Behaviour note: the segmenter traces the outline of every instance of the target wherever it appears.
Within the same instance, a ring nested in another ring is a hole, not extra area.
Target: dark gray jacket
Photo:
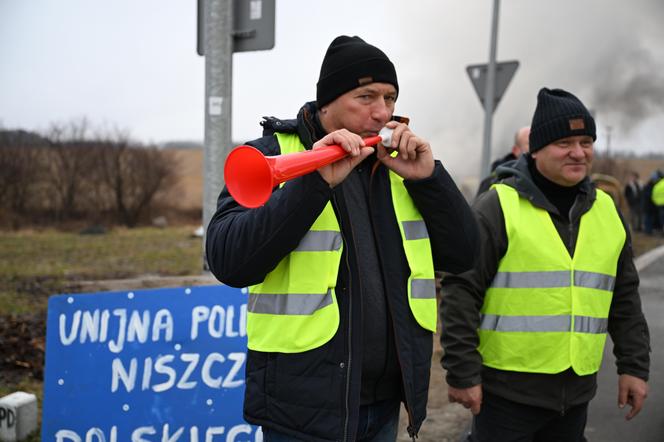
[[[442,363],[447,372],[447,383],[456,388],[467,388],[481,383],[484,390],[513,401],[563,412],[570,407],[591,400],[596,390],[596,374],[578,377],[571,368],[556,375],[505,371],[483,366],[481,356],[477,350],[479,339],[476,331],[480,320],[479,312],[484,300],[485,291],[490,285],[497,271],[499,262],[506,252],[508,243],[502,209],[495,189],[491,189],[480,197],[473,206],[480,229],[481,254],[473,270],[459,275],[446,275],[443,280],[441,309],[442,327],[441,342],[445,350]],[[649,371],[649,331],[642,311],[638,289],[639,279],[633,261],[629,232],[626,228],[627,237],[619,258],[612,303],[610,308],[608,330],[614,344],[614,353],[619,374],[628,374],[647,380]],[[560,214],[533,182],[528,167],[526,156],[522,156],[518,161],[498,168],[497,173],[500,181],[515,188],[521,196],[530,200],[532,204],[548,211],[559,234],[571,256],[574,252],[581,216],[592,207],[596,196],[594,185],[586,178],[581,184],[578,194],[569,214]]]

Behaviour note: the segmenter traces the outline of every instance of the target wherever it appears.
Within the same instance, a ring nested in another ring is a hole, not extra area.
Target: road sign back
[[[509,61],[505,62],[496,63],[496,76],[494,92],[494,105],[492,111],[496,111],[495,110],[519,65],[519,61]],[[487,105],[484,101],[485,88],[488,74],[488,64],[479,64],[477,65],[469,65],[466,69],[476,92],[484,108],[487,109]]]

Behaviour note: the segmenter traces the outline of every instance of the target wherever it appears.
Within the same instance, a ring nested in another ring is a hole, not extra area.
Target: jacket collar
[[[318,116],[318,110],[315,100],[304,104],[299,111],[297,115],[297,132],[306,149],[311,149],[314,143],[324,136],[326,135]]]

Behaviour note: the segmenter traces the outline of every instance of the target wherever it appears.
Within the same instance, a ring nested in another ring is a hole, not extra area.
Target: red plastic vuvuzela
[[[326,146],[313,150],[274,156],[265,156],[258,149],[245,145],[234,148],[226,159],[224,170],[225,183],[231,195],[241,205],[248,208],[256,208],[266,203],[272,193],[272,189],[280,183],[306,174],[346,157],[348,153],[341,146],[335,145]],[[387,138],[389,134],[381,131],[381,135],[365,138],[364,142],[366,146],[372,146]]]

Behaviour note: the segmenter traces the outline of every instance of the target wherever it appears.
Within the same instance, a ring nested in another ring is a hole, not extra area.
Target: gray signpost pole
[[[494,0],[490,48],[490,53],[487,76],[487,80],[484,93],[485,113],[484,136],[480,172],[480,180],[490,172],[489,167],[491,152],[492,118],[495,107],[495,89],[496,67],[496,48],[499,8],[499,0]]]
[[[205,90],[204,178],[203,207],[203,226],[206,230],[216,208],[216,200],[224,184],[223,177],[223,168],[224,160],[231,146],[232,79],[233,27],[233,0],[204,0],[206,10],[204,16]],[[204,269],[208,270],[207,262],[204,257]]]

